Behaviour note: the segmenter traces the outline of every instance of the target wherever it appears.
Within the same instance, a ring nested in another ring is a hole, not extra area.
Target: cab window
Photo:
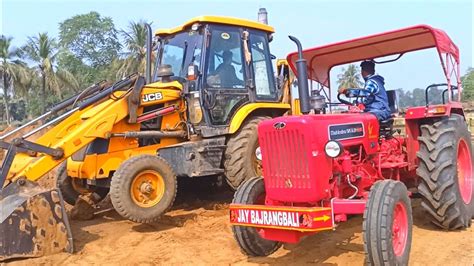
[[[271,57],[269,51],[268,43],[266,34],[258,32],[252,32],[250,36],[251,49],[252,59],[252,65],[254,73],[255,86],[258,99],[274,99],[276,96],[276,89],[274,83],[273,71],[271,61]]]
[[[206,78],[207,87],[214,88],[237,89],[244,89],[244,74],[242,60],[242,52],[240,32],[238,29],[222,26],[213,26],[211,29],[212,34],[210,40]]]

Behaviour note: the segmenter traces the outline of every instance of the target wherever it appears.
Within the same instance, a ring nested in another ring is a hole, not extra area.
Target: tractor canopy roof
[[[189,28],[196,23],[202,23],[207,24],[205,23],[222,24],[227,25],[238,26],[260,30],[272,33],[274,32],[274,28],[268,25],[264,24],[254,21],[236,18],[231,17],[217,16],[200,16],[194,18],[179,26],[175,28],[169,29],[158,29],[154,34],[160,36],[172,34],[185,30]]]
[[[372,35],[304,50],[303,57],[307,60],[308,66],[308,75],[309,79],[316,81],[329,88],[329,71],[335,66],[370,59],[393,55],[401,55],[408,52],[431,48],[436,48],[439,55],[443,69],[449,81],[450,72],[459,72],[459,49],[445,32],[427,25],[418,25],[414,26]],[[297,52],[293,52],[286,57],[293,71],[296,72],[295,62],[298,58]]]

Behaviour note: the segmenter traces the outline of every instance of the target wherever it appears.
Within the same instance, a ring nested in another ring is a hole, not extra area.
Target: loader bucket
[[[47,190],[32,182],[22,180],[21,182],[14,182],[5,187],[0,193],[0,262],[10,259],[19,258],[37,257],[64,251],[73,252],[73,247],[72,236],[61,193],[58,189]]]

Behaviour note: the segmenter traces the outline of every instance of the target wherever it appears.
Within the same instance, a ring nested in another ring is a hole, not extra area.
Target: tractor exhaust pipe
[[[151,77],[151,60],[153,44],[152,39],[152,30],[150,24],[146,23],[144,25],[146,29],[147,33],[146,46],[146,74],[145,72],[146,80],[146,84],[148,84],[152,82]]]
[[[296,61],[297,74],[298,84],[298,89],[300,101],[300,109],[303,114],[308,114],[311,109],[310,104],[309,87],[308,83],[307,64],[306,60],[303,58],[302,47],[301,43],[296,37],[292,36],[287,36],[297,45],[298,53],[298,58]]]

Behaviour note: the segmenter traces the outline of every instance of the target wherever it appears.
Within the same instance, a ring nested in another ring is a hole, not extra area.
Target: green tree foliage
[[[117,71],[120,67],[121,63],[118,57],[121,49],[121,45],[118,38],[118,32],[115,27],[112,19],[108,17],[102,17],[96,12],[91,12],[87,14],[77,15],[60,23],[59,32],[60,45],[63,49],[58,58],[58,65],[60,69],[65,69],[74,75],[78,81],[80,88],[85,88],[92,84],[105,79],[115,80]]]
[[[117,79],[130,74],[137,72],[141,73],[145,73],[146,63],[146,40],[147,32],[145,26],[144,27],[145,21],[132,22],[129,23],[127,30],[122,30],[121,33],[123,37],[125,48],[128,50],[123,54],[125,57],[120,64],[122,64],[117,72]]]
[[[462,77],[463,93],[463,100],[468,101],[474,101],[474,68],[469,68],[466,74]]]
[[[45,113],[48,102],[47,90],[57,94],[60,100],[62,97],[62,92],[64,87],[75,88],[78,86],[72,74],[65,70],[57,71],[54,66],[55,61],[59,53],[57,43],[54,38],[49,37],[47,33],[40,33],[38,36],[30,37],[27,42],[27,43],[23,49],[25,56],[36,64],[34,68],[39,75],[41,80],[41,111]]]
[[[337,76],[338,80],[337,79],[338,88],[359,88],[363,86],[363,82],[361,81],[361,77],[359,67],[353,64],[352,64],[347,67],[342,69],[342,73]]]
[[[400,108],[405,109],[409,107],[422,106],[426,105],[425,89],[417,88],[413,90],[405,90],[400,88],[397,91],[398,100]],[[442,93],[445,87],[434,87],[429,90],[428,95],[429,104],[442,104]]]
[[[0,74],[3,98],[3,108],[5,115],[5,120],[8,125],[11,119],[10,114],[10,107],[9,100],[13,93],[12,89],[19,81],[22,77],[26,76],[25,70],[27,66],[20,59],[21,51],[11,46],[12,38],[1,35],[0,38]],[[0,118],[4,119],[3,118],[3,114]]]
[[[87,14],[77,15],[60,23],[59,27],[60,31],[59,36],[61,45],[68,49],[75,57],[80,59],[86,65],[94,67],[102,67],[111,63],[118,55],[121,47],[113,21],[110,17],[101,17],[99,13],[95,12],[91,12]]]

